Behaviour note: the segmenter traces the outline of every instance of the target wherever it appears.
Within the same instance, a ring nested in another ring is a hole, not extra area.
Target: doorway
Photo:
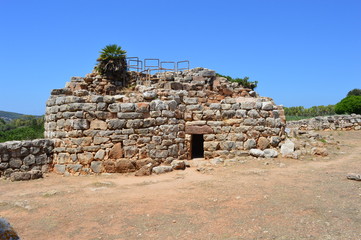
[[[203,134],[194,134],[192,135],[191,146],[191,152],[192,158],[204,158],[204,141]]]

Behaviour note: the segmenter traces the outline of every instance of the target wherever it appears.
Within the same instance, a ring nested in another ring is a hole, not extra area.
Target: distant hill
[[[15,119],[24,118],[26,116],[30,116],[28,115],[22,114],[11,112],[4,111],[0,111],[0,118],[2,118],[6,121],[10,121]],[[34,116],[37,117],[39,116]]]

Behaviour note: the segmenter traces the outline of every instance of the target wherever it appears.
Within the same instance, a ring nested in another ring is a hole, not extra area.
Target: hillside
[[[6,121],[10,121],[15,119],[24,118],[26,116],[34,116],[32,115],[28,115],[17,113],[4,111],[0,111],[0,118],[2,118]],[[33,117],[37,117],[39,116],[35,116]]]

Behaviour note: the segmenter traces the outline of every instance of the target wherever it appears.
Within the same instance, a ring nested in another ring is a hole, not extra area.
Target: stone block
[[[185,161],[181,160],[173,160],[171,163],[172,168],[175,170],[184,170],[186,167]]]
[[[102,161],[92,161],[91,164],[90,169],[91,167],[91,170],[95,173],[100,173],[102,170]]]
[[[244,148],[248,150],[256,147],[256,141],[253,139],[250,139],[246,140],[244,144]]]
[[[133,162],[127,159],[120,159],[115,162],[115,168],[116,172],[121,173],[133,172],[137,170],[136,169],[135,166]]]
[[[57,173],[61,174],[65,173],[66,168],[65,170],[66,165],[65,167],[65,165],[55,164],[54,167],[54,171]]]
[[[122,103],[121,102],[120,107],[121,112],[134,112],[135,110],[135,104],[133,103]]]
[[[167,172],[171,172],[173,170],[172,166],[156,166],[158,167],[153,167],[152,172],[156,174],[162,174]]]
[[[271,102],[262,102],[262,110],[267,110],[267,111],[275,109],[274,108],[274,104]]]
[[[256,103],[254,102],[242,102],[241,104],[241,108],[246,110],[250,110],[255,108]]]
[[[257,147],[262,150],[263,150],[269,147],[270,143],[268,139],[264,137],[260,137],[257,142]]]
[[[99,149],[101,150],[98,150],[94,157],[95,160],[103,160],[105,156],[105,151],[103,149]]]
[[[138,152],[138,150],[137,146],[124,146],[123,151],[124,149],[124,157],[127,158],[131,158],[135,156]]]
[[[190,125],[186,126],[185,131],[186,134],[211,134],[213,133],[213,129],[209,126],[208,125],[198,126],[188,126]]]
[[[120,129],[124,128],[126,124],[126,120],[120,119],[112,119],[107,122],[109,129],[113,129],[112,130],[116,129]]]
[[[91,121],[90,125],[90,129],[101,130],[106,130],[107,128],[107,123],[105,121],[99,120],[95,120]]]
[[[90,163],[93,159],[93,154],[90,152],[87,152],[83,153],[77,154],[77,157],[80,163],[84,165],[86,165]]]
[[[19,169],[21,166],[23,164],[21,159],[11,159],[9,162],[9,164],[10,168],[17,169]]]
[[[28,172],[13,172],[12,174],[11,172],[10,179],[12,181],[19,181],[30,180],[31,178],[31,174]]]
[[[130,112],[121,113],[123,112],[117,114],[117,116],[118,118],[123,119],[136,119],[143,118],[143,114],[142,113]]]
[[[259,149],[250,149],[249,153],[251,156],[258,157],[264,157],[264,151],[263,151]]]
[[[135,111],[139,113],[144,113],[149,112],[150,106],[149,108],[149,103],[145,102],[139,102],[141,103],[136,103],[135,106]]]
[[[119,159],[123,157],[123,149],[121,143],[116,143],[109,152],[109,158],[112,159]]]
[[[35,156],[31,154],[27,156],[23,159],[24,165],[29,166],[35,164]]]
[[[94,137],[93,143],[96,145],[99,145],[107,142],[107,140],[108,142],[110,138],[106,137]]]

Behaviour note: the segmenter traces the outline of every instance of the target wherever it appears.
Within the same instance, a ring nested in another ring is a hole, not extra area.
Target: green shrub
[[[217,73],[217,76],[222,77],[228,78],[226,79],[231,82],[235,82],[241,85],[245,88],[249,88],[253,90],[254,89],[257,87],[258,83],[258,81],[254,81],[254,82],[249,81],[249,77],[239,78],[233,78],[229,76],[223,75]]]
[[[351,113],[361,114],[361,96],[352,96],[352,95],[343,99],[338,103],[335,106],[335,112],[338,114],[353,114]]]
[[[96,67],[96,70],[101,74],[112,80],[125,81],[127,81],[127,70],[126,55],[126,51],[122,50],[121,47],[115,44],[111,44],[113,45],[108,45],[100,51],[100,55],[98,59],[97,58],[98,63]]]
[[[322,105],[318,106],[313,106],[309,108],[304,108],[303,106],[291,107],[284,107],[285,115],[288,116],[297,116],[302,117],[301,119],[309,117],[324,116],[330,115],[334,115],[335,113],[335,107],[334,105],[330,105],[324,106],[325,105]]]
[[[352,89],[354,90],[349,91],[347,95],[347,97],[350,96],[361,96],[361,89]]]

